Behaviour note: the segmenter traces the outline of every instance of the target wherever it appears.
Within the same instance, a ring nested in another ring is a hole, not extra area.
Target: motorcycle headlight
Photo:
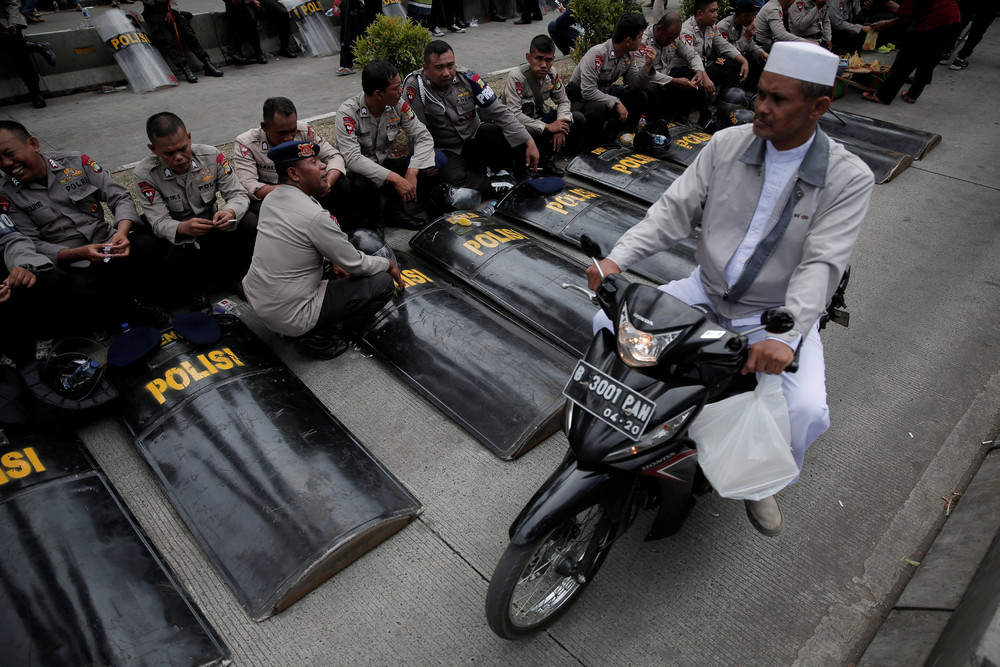
[[[634,367],[641,367],[652,366],[656,364],[661,353],[675,340],[679,337],[681,331],[673,331],[656,334],[652,334],[635,328],[629,320],[627,303],[621,310],[618,326],[618,345],[620,358],[628,365]]]
[[[687,421],[694,413],[698,406],[693,406],[650,430],[639,440],[626,447],[614,451],[603,457],[603,462],[611,462],[637,455],[659,444],[680,432]]]

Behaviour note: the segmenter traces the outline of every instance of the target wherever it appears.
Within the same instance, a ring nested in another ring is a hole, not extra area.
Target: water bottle
[[[103,263],[108,263],[111,258],[112,244],[106,244],[103,249],[105,256],[103,259]]]
[[[326,16],[331,18],[336,16],[334,9],[332,7],[324,13]]]
[[[641,131],[647,123],[646,115],[642,115],[638,123],[638,131]]]
[[[83,6],[82,11],[83,22],[84,27],[90,29],[95,28],[95,25],[90,13],[91,7]]]
[[[71,373],[63,375],[61,383],[64,390],[71,391],[76,391],[82,388],[91,379],[96,375],[100,365],[98,361],[94,360],[80,360],[75,370]]]
[[[497,200],[492,200],[481,208],[479,212],[485,217],[491,217],[496,210]]]
[[[131,329],[130,324],[127,322],[122,322],[120,328],[120,334],[123,334],[127,332]]]
[[[59,12],[59,7],[58,2],[54,0],[52,3],[52,7],[54,12]]]

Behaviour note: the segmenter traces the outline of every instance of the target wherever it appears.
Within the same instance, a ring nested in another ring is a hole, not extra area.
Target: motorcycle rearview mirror
[[[761,323],[763,327],[767,332],[776,334],[785,333],[794,328],[795,322],[794,317],[790,311],[782,307],[777,308],[771,308],[764,311],[761,316]]]

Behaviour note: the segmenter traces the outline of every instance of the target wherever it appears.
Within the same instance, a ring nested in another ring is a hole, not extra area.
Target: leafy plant
[[[694,6],[695,0],[680,0],[680,6],[679,13],[683,20],[694,14]],[[729,0],[718,0],[719,9],[718,16],[721,19],[729,14],[730,6]]]
[[[374,60],[384,60],[393,64],[403,78],[412,71],[422,66],[424,49],[431,41],[431,36],[428,30],[402,17],[387,17],[381,14],[355,42],[354,54],[357,65],[362,68],[368,63]]]
[[[639,0],[571,0],[570,7],[578,23],[583,29],[576,42],[570,56],[577,62],[581,61],[589,49],[608,40],[612,35],[615,26],[621,15],[627,12],[643,12]]]

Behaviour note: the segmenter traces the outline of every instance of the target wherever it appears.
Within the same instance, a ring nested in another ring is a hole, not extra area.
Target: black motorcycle
[[[753,388],[754,374],[740,375],[748,355],[747,333],[734,333],[717,324],[709,307],[690,306],[651,286],[631,283],[619,273],[605,276],[593,299],[614,323],[614,333],[604,329],[596,334],[584,359],[578,362],[564,390],[567,399],[563,425],[571,446],[564,460],[523,509],[510,528],[510,544],[496,566],[486,598],[486,615],[493,632],[506,639],[522,638],[547,627],[565,613],[594,577],[616,539],[625,533],[641,509],[660,508],[645,540],[661,539],[677,533],[695,502],[694,496],[712,489],[698,465],[697,444],[687,436],[688,426],[706,403]],[[780,307],[763,313],[761,327],[774,334],[789,331],[795,322],[788,311]],[[590,242],[583,247],[593,257],[600,256],[600,249]]]

